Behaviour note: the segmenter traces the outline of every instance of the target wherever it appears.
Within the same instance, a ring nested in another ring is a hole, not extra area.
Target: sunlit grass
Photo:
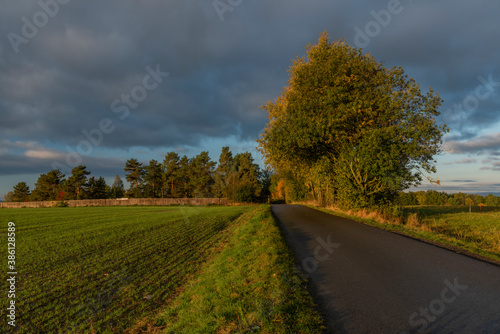
[[[220,254],[207,266],[202,274],[187,287],[186,291],[175,300],[174,304],[152,321],[154,327],[161,328],[166,333],[315,333],[323,333],[322,320],[305,288],[304,283],[293,268],[293,257],[284,242],[268,206],[262,206],[254,217],[237,228],[234,236]]]
[[[420,224],[420,228],[426,228],[430,231],[439,235],[444,236],[454,244],[472,251],[475,253],[491,257],[500,260],[500,208],[496,207],[483,207],[480,213],[478,207],[473,208],[473,212],[469,212],[469,207],[424,206],[426,207],[410,207],[405,209],[408,213],[417,215]]]

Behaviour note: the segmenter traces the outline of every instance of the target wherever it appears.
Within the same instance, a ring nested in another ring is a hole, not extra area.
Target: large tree
[[[179,168],[177,173],[179,185],[179,187],[181,190],[181,195],[185,198],[192,197],[193,190],[191,181],[193,177],[191,161],[185,154],[179,161]]]
[[[173,198],[183,197],[183,181],[181,180],[180,169],[180,159],[179,155],[175,152],[170,152],[166,154],[163,163],[164,173],[163,177],[164,183],[164,190],[165,196]]]
[[[127,159],[124,170],[126,174],[125,175],[126,181],[130,182],[131,186],[128,192],[129,196],[135,198],[142,197],[143,183],[145,174],[145,170],[143,164],[133,157],[132,159]]]
[[[211,160],[207,151],[203,151],[195,157],[191,159],[191,174],[192,176],[190,182],[194,197],[199,198],[213,197],[213,187],[214,183],[213,174],[216,163]]]
[[[214,180],[215,182],[214,192],[216,197],[227,197],[227,190],[226,190],[228,183],[234,159],[232,153],[227,146],[222,148],[222,151],[219,158],[219,162],[215,172]]]
[[[36,201],[59,200],[64,197],[63,189],[64,177],[65,175],[58,170],[59,169],[55,169],[45,174],[41,174],[36,183],[34,191],[32,193],[32,199]]]
[[[325,33],[320,36],[318,44],[307,46],[307,58],[297,58],[290,69],[290,78],[280,97],[264,106],[270,120],[258,142],[267,164],[280,173],[293,175],[295,180],[307,185],[316,199],[336,200],[339,205],[346,207],[361,207],[390,202],[399,191],[421,183],[422,177],[436,171],[433,156],[440,152],[441,138],[447,127],[437,125],[435,118],[443,100],[430,89],[424,94],[414,79],[409,78],[401,67],[386,68],[372,57],[342,41],[331,43]]]
[[[78,200],[83,199],[86,187],[87,187],[87,176],[91,174],[90,171],[86,171],[86,166],[81,165],[72,169],[70,177],[65,181],[64,186],[65,198],[72,200]]]

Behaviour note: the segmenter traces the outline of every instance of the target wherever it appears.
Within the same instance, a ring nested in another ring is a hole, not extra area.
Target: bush
[[[235,189],[233,196],[233,200],[237,202],[246,203],[252,202],[255,201],[256,197],[256,187],[252,184],[246,183],[248,184],[242,184],[237,186]]]

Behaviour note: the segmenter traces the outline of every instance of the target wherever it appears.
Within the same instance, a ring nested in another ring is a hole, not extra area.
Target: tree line
[[[471,206],[485,205],[491,207],[498,207],[500,204],[500,197],[490,194],[484,196],[477,194],[468,194],[459,192],[459,193],[450,194],[433,190],[426,190],[428,191],[404,192],[399,193],[395,203],[404,206],[427,205],[445,205],[456,206],[473,205]]]
[[[15,202],[31,201],[96,199],[119,198],[125,197],[136,198],[226,198],[239,202],[253,202],[265,197],[269,194],[270,179],[270,172],[260,169],[249,152],[239,153],[234,156],[228,147],[223,147],[218,163],[211,160],[207,151],[203,151],[195,157],[189,158],[185,155],[181,157],[177,152],[167,152],[163,161],[151,160],[146,164],[140,162],[134,158],[128,159],[125,164],[124,171],[126,180],[130,185],[129,189],[125,189],[123,180],[117,174],[113,183],[110,187],[103,177],[96,178],[88,171],[86,166],[82,165],[73,168],[68,178],[56,168],[39,177],[32,192],[26,182],[20,182],[5,196],[5,200]]]

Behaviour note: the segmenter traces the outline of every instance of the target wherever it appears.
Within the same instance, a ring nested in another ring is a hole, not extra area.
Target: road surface
[[[313,295],[324,314],[329,333],[468,333],[500,333],[500,267],[425,243],[359,223],[351,220],[327,214],[300,205],[273,205],[272,209],[303,273],[308,275]]]

